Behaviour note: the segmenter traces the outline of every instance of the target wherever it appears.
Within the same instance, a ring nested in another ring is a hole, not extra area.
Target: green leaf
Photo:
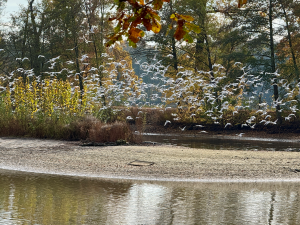
[[[133,16],[129,18],[128,21],[128,22],[132,22],[136,20],[137,17],[135,16]]]
[[[192,31],[196,33],[200,33],[201,31],[200,27],[194,24],[190,23],[186,22],[188,23],[184,23],[186,24],[184,25],[188,31]]]
[[[136,43],[135,43],[128,38],[128,40],[127,38],[129,46],[132,46],[130,47],[136,48],[137,47]]]
[[[155,20],[160,21],[161,21],[161,20],[160,16],[155,13],[151,13],[151,15]]]
[[[191,43],[193,43],[193,38],[187,33],[182,37],[184,38],[186,42]]]
[[[122,41],[122,34],[121,34],[117,37],[117,41]]]
[[[182,37],[184,38],[186,42],[191,43],[195,42],[194,41],[192,37],[187,33]]]
[[[119,22],[118,24],[114,29],[114,33],[118,33],[119,32],[121,28],[121,24]]]
[[[144,17],[144,19],[151,19],[151,14],[147,13]]]
[[[114,43],[111,39],[110,41],[106,42],[105,46],[108,47],[109,47]]]

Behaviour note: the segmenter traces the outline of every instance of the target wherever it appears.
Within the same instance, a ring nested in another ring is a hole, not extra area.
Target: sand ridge
[[[104,147],[90,146],[79,146],[79,142],[70,142],[53,140],[14,138],[0,138],[0,169],[6,169],[32,172],[92,177],[157,180],[204,181],[300,181],[300,152],[241,151],[197,149],[178,146],[161,145],[137,146],[108,146]],[[143,162],[140,166],[129,164],[134,161]]]

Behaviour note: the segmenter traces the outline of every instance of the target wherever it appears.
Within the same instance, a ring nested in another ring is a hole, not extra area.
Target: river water
[[[241,138],[237,137],[216,136],[203,136],[195,137],[191,135],[171,135],[150,133],[142,137],[144,141],[161,143],[173,145],[184,146],[194,148],[199,148],[219,150],[243,150],[262,151],[260,150],[269,151],[300,151],[300,140],[279,139],[265,138],[261,138],[245,137]]]
[[[186,225],[195,224],[229,224],[246,225],[287,224],[296,225],[300,224],[300,182],[249,182],[245,183],[237,182],[210,182],[206,183],[178,182],[163,182],[107,179],[97,179],[73,177],[0,170],[0,225],[37,224],[61,225],[68,224],[112,224],[141,225],[182,224]],[[149,135],[146,140],[193,147],[201,147],[213,149],[231,149],[242,150],[299,151],[300,147],[298,142],[279,142],[275,140],[247,140],[203,139],[179,136],[175,137],[154,135]]]
[[[98,180],[92,179],[13,172],[2,170],[0,174],[0,224],[6,225],[25,224],[56,224],[60,225],[69,224],[152,224],[210,224],[235,224],[239,225],[278,224],[300,224],[300,183],[294,183],[194,183],[127,181],[123,180]]]

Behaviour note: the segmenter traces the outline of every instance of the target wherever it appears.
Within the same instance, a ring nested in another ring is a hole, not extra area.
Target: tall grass
[[[7,88],[0,97],[0,136],[24,136],[42,138],[49,138],[73,140],[86,140],[106,142],[112,142],[120,139],[128,141],[135,141],[134,137],[128,126],[125,122],[120,122],[108,124],[102,122],[93,115],[97,115],[97,106],[89,103],[91,97],[85,90],[81,93],[77,88],[72,88],[69,82],[55,79],[51,80],[47,79],[40,83],[34,81],[30,83],[28,79],[24,81],[21,77],[15,80],[13,88]]]

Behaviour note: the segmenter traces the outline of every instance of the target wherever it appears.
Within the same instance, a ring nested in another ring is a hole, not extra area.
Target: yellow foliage
[[[42,114],[42,116],[47,117],[51,117],[53,113],[57,114],[61,113],[65,115],[75,116],[82,116],[85,112],[93,110],[93,106],[88,104],[90,96],[87,94],[87,90],[85,88],[81,97],[80,92],[77,87],[73,92],[69,82],[55,79],[53,80],[46,79],[39,84],[35,81],[30,83],[27,79],[25,83],[22,78],[18,78],[15,82],[12,93],[11,93],[9,88],[7,88],[4,99],[7,109],[14,109],[14,114],[18,117],[25,117],[29,115],[33,117],[38,114]]]

